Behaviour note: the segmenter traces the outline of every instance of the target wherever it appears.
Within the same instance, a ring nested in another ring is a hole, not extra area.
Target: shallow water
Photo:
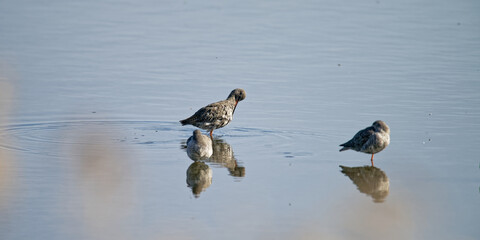
[[[0,1],[0,229],[0,239],[319,239],[478,239],[480,231],[476,223],[480,220],[480,168],[478,143],[480,134],[480,14],[478,1],[346,1],[289,1],[262,3],[256,1],[199,3],[146,1],[140,2],[124,1],[68,1]],[[233,123],[214,132],[216,155],[204,162],[211,171],[211,181],[196,188],[187,185],[187,170],[193,163],[186,154],[185,142],[195,128],[177,123],[206,104],[223,99],[236,87],[245,88],[248,97],[237,106]],[[375,156],[375,168],[368,168],[370,155],[349,151],[338,153],[338,146],[377,119],[385,120],[391,129],[391,145]]]

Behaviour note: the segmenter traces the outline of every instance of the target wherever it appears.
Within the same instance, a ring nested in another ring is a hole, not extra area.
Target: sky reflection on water
[[[358,1],[202,2],[120,1],[67,2],[5,1],[0,2],[0,183],[0,239],[199,239],[293,239],[477,239],[480,231],[474,223],[480,219],[480,171],[478,142],[480,134],[480,40],[479,1]],[[233,88],[244,88],[249,96],[237,106],[233,122],[214,133],[216,154],[201,164],[210,173],[200,194],[189,186],[187,171],[193,163],[181,147],[195,128],[180,125],[178,121],[206,104],[224,99]],[[391,145],[375,156],[375,168],[366,168],[370,156],[352,151],[338,154],[338,147],[356,131],[378,119],[386,121],[391,129]]]

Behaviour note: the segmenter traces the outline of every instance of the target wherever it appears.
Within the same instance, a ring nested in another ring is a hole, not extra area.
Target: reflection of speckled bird
[[[212,182],[212,171],[210,167],[206,164],[205,163],[200,161],[195,161],[197,162],[192,163],[187,170],[187,178],[186,183],[187,181],[188,186],[192,188],[192,192],[197,199],[200,195],[200,193],[210,186]]]
[[[237,160],[235,159],[232,147],[221,139],[214,139],[213,144],[213,155],[206,161],[210,162],[215,163],[227,168],[231,175],[235,177],[245,177],[245,167],[237,165]]]
[[[213,151],[212,145],[212,141],[208,136],[201,134],[200,130],[195,130],[192,136],[188,138],[187,143],[187,154],[191,159],[195,161],[199,160],[203,160],[208,158],[212,155]]]
[[[347,142],[339,145],[343,147],[340,151],[344,151],[350,149],[370,154],[372,154],[371,159],[371,163],[373,167],[373,158],[374,154],[380,152],[388,146],[390,142],[390,130],[386,123],[380,120],[376,120],[371,126],[357,132],[352,139]]]
[[[179,122],[183,125],[187,125],[190,124],[197,127],[210,131],[210,137],[212,137],[213,130],[224,127],[233,119],[233,115],[237,105],[239,101],[245,100],[246,94],[243,89],[234,89],[225,100],[210,104],[200,109],[190,117]]]
[[[349,177],[352,181],[357,187],[359,191],[368,195],[372,197],[375,202],[383,202],[389,193],[389,180],[386,174],[380,169],[373,166],[355,167],[350,167],[340,166],[342,169],[342,173]]]

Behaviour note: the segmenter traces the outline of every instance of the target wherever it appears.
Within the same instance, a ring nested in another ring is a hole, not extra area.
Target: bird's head
[[[384,122],[380,120],[375,121],[372,125],[375,129],[377,131],[383,131],[389,133],[390,133],[390,130],[387,124]]]
[[[202,135],[201,131],[197,129],[193,131],[193,135],[195,139],[199,139]]]
[[[234,98],[236,103],[245,99],[246,95],[246,93],[243,89],[237,88],[238,89],[234,89],[229,95],[227,99],[229,99]]]

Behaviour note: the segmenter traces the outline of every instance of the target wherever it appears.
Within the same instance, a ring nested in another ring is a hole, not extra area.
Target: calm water
[[[199,2],[187,1],[3,1],[0,8],[0,239],[478,239],[480,235],[480,147],[480,1],[276,1]],[[224,99],[231,90],[238,87],[246,89],[247,98],[237,106],[233,123],[214,132],[216,154],[204,163],[195,165],[186,155],[185,142],[195,128],[177,123],[206,104]],[[338,153],[338,146],[377,119],[385,120],[391,129],[391,146],[375,156],[375,168],[363,167],[369,164],[369,155],[352,151]],[[187,169],[199,165],[212,171],[212,181],[195,187],[187,185]]]

